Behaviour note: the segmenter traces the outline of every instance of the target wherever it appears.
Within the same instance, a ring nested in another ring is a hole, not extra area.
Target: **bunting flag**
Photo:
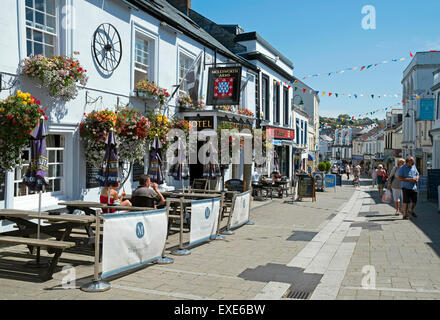
[[[371,68],[380,66],[380,65],[389,63],[390,61],[393,62],[405,61],[408,58],[404,57],[400,57],[402,58],[394,58],[389,60],[385,60],[381,62],[379,62],[368,64],[362,65],[359,67],[346,68],[341,70],[336,71],[317,74],[315,74],[307,75],[299,78],[304,79],[306,79],[311,77],[330,76],[335,73],[344,73],[347,71],[355,71],[359,69],[360,67],[360,71],[366,70]],[[436,50],[431,50],[428,52],[440,52],[440,51]],[[411,51],[409,54],[411,58],[415,56],[413,55]]]

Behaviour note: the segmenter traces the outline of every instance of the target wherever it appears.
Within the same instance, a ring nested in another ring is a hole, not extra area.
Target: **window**
[[[64,152],[64,137],[60,135],[49,135],[46,137],[46,141],[48,160],[48,176],[49,184],[46,188],[46,192],[62,192],[64,180],[63,176]],[[22,151],[23,167],[15,169],[14,182],[14,196],[24,196],[35,193],[27,188],[22,182],[30,163],[30,148],[27,148]]]
[[[140,81],[144,80],[153,81],[152,68],[152,54],[150,54],[150,50],[154,47],[153,45],[153,41],[151,41],[136,31],[135,42],[135,57],[134,62],[135,60],[134,71],[134,78],[135,84]]]
[[[194,59],[183,53],[179,53],[179,83],[180,83],[190,69],[194,61]],[[179,90],[186,92],[188,92],[188,85],[186,80],[184,80],[181,85]]]
[[[304,127],[304,122],[305,121],[301,120],[301,144],[304,144],[304,129],[303,131]]]
[[[262,107],[264,115],[264,120],[270,121],[270,113],[269,94],[269,79],[267,76],[263,75],[262,78]]]
[[[289,92],[287,87],[283,87],[283,93],[284,111],[284,125],[289,125],[289,102],[288,98],[289,96]]]
[[[308,124],[306,120],[304,123],[304,133],[305,137],[304,139],[307,143],[307,137],[308,131],[307,127],[308,129]]]
[[[297,117],[296,122],[296,143],[299,144],[300,144],[300,135],[299,124],[299,120]]]
[[[273,122],[279,124],[280,122],[280,86],[276,83],[274,83],[273,88]]]
[[[56,47],[57,30],[56,25],[56,5],[55,0],[26,0],[26,5],[25,9],[26,13],[26,40],[27,56],[41,54],[47,57],[51,57],[55,55]]]
[[[436,119],[439,120],[440,118],[440,91],[437,95],[437,115]]]

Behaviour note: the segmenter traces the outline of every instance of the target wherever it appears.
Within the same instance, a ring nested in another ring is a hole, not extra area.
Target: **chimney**
[[[189,14],[189,10],[191,9],[191,0],[168,0],[168,2],[174,6],[187,15]]]

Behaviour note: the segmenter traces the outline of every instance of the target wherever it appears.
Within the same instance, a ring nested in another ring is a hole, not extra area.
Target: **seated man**
[[[158,189],[158,185],[155,183],[151,183],[151,178],[147,175],[141,175],[139,181],[139,185],[132,195],[132,202],[135,197],[145,197],[154,199],[160,205],[164,204],[165,200],[163,196]],[[133,206],[137,206],[136,203],[133,203]],[[155,203],[154,208],[156,208],[156,204]]]

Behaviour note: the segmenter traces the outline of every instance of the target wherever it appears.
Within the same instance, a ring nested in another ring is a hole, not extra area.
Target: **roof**
[[[267,66],[272,70],[273,70],[286,79],[290,81],[294,81],[295,77],[291,74],[287,72],[282,68],[275,63],[271,58],[259,52],[248,52],[250,53],[239,54],[244,58],[250,60],[257,60],[261,62]]]
[[[198,25],[195,21],[172,5],[165,0],[128,0],[126,1],[136,6],[141,10],[145,11],[158,19],[181,31],[185,34],[212,49],[217,49],[219,53],[226,57],[231,58],[237,62],[253,70],[258,70],[255,66],[244,59],[236,55],[211,35]]]
[[[237,42],[255,40],[261,43],[261,44],[272,52],[279,57],[281,61],[285,63],[288,66],[293,69],[294,67],[292,61],[287,58],[256,32],[249,32],[245,33],[242,33],[238,35],[237,34],[235,38]]]

